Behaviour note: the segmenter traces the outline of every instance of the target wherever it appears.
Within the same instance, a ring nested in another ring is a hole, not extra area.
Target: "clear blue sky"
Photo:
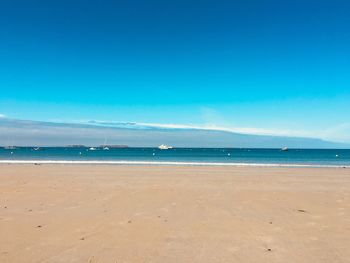
[[[350,2],[333,0],[256,1],[189,1],[105,1],[71,0],[33,1],[2,0],[0,11],[0,113],[11,118],[73,121],[86,119],[223,126],[228,127],[245,127],[312,136],[350,142]]]

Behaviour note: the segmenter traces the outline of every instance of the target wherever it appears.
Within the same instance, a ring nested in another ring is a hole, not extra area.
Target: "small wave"
[[[297,167],[304,168],[302,167],[325,168],[350,168],[350,165],[338,165],[316,164],[298,164],[276,163],[234,163],[212,162],[180,162],[158,161],[124,161],[122,160],[118,161],[96,160],[83,161],[81,160],[0,160],[0,164],[63,164],[96,164],[125,165],[152,165],[159,166],[157,165],[172,166],[223,166],[246,167]]]

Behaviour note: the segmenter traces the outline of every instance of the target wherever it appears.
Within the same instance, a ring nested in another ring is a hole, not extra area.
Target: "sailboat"
[[[288,151],[289,150],[288,147],[284,147],[280,150],[283,151]]]
[[[103,145],[103,150],[109,150],[109,147],[106,146],[107,140],[107,139],[106,137]]]

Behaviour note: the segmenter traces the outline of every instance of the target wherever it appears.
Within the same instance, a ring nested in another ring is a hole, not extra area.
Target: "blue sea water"
[[[250,165],[260,164],[297,165],[324,166],[350,166],[350,149],[289,149],[289,151],[281,151],[281,149],[250,149],[228,148],[175,148],[167,150],[161,150],[157,148],[117,148],[106,150],[99,148],[93,151],[86,148],[58,147],[45,147],[35,150],[31,147],[20,147],[22,148],[10,149],[0,148],[0,162],[31,161],[53,161],[94,162],[123,163],[149,163],[160,164],[164,163],[169,164],[173,163],[180,164],[214,164],[233,165],[237,164]]]

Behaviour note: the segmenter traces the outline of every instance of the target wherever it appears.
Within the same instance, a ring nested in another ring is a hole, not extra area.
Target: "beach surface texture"
[[[336,168],[313,168],[170,166],[82,165],[54,164],[0,164],[0,262],[119,262],[265,262],[350,262],[350,169]]]

